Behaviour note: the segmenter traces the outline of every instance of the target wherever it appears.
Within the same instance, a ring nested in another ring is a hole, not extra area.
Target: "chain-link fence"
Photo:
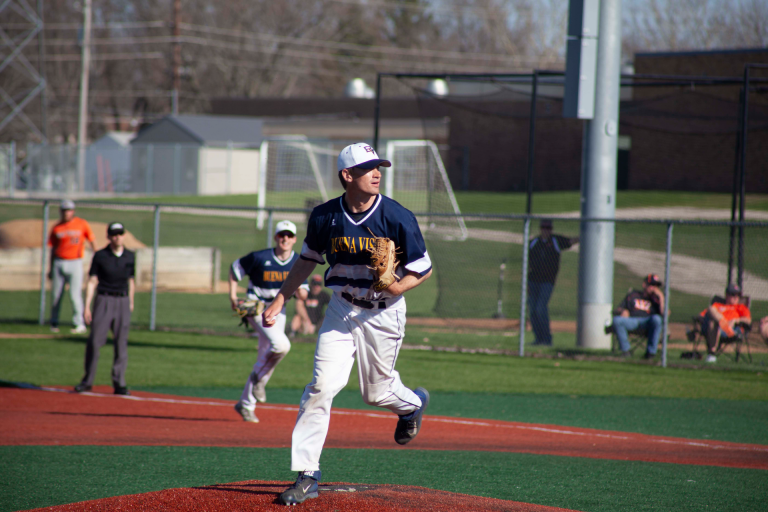
[[[541,336],[530,323],[521,333],[519,320],[523,314],[532,320],[540,320],[539,307],[531,295],[550,295],[545,304],[554,347],[561,350],[576,349],[579,314],[579,233],[585,220],[574,216],[551,216],[552,229],[540,227],[542,216],[466,214],[467,238],[446,237],[443,231],[422,225],[434,269],[433,278],[408,294],[410,342],[427,346],[448,345],[463,348],[482,347],[523,353]],[[97,248],[106,245],[106,224],[120,220],[127,228],[126,245],[137,252],[137,294],[133,325],[155,329],[175,329],[202,332],[237,332],[239,320],[229,310],[227,291],[228,268],[234,260],[254,250],[272,246],[273,224],[286,217],[296,223],[299,230],[296,250],[305,236],[308,209],[268,209],[263,229],[258,229],[258,208],[79,201],[75,213],[89,222],[97,236]],[[722,295],[727,283],[739,283],[749,298],[753,321],[768,315],[768,221],[740,223],[722,221],[638,218],[620,218],[615,221],[614,269],[603,269],[612,279],[612,308],[632,289],[641,290],[643,278],[652,272],[668,285],[669,349],[687,349],[685,329],[693,317],[706,308],[713,295]],[[56,201],[7,200],[0,203],[0,290],[4,306],[0,311],[0,322],[45,323],[49,317],[50,297],[40,291],[50,262],[48,251],[42,252],[45,219],[50,229],[60,213]],[[62,322],[71,317],[70,301],[65,299],[61,316]],[[89,251],[82,262],[86,271],[90,261]],[[756,332],[751,334],[753,343],[762,344]],[[478,341],[478,337],[488,336],[489,342]],[[241,297],[247,283],[241,282]]]

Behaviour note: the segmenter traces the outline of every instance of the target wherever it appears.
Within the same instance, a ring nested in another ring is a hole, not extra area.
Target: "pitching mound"
[[[40,248],[42,240],[42,219],[17,219],[0,224],[0,249],[29,248]],[[89,222],[96,239],[95,244],[98,250],[109,243],[106,236],[107,224],[102,222]],[[146,245],[134,237],[127,229],[124,239],[125,246],[131,250],[147,247]],[[56,220],[49,220],[47,233],[60,221]]]
[[[299,507],[308,512],[376,512],[424,510],[441,511],[469,510],[476,511],[496,511],[545,512],[566,511],[566,509],[459,494],[417,487],[390,485],[373,485],[338,483],[320,484],[320,497],[303,502]],[[157,492],[116,497],[52,507],[37,510],[77,512],[169,510],[176,512],[227,512],[235,510],[286,510],[285,506],[278,504],[277,497],[291,482],[270,482],[248,481],[235,483],[183,489],[170,489]]]

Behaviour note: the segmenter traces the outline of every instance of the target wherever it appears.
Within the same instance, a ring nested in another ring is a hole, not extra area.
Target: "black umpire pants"
[[[112,369],[112,382],[114,387],[126,387],[125,375],[128,359],[127,349],[131,314],[129,297],[98,294],[94,301],[91,331],[87,343],[85,357],[85,374],[81,383],[92,386],[95,379],[100,350],[106,343],[109,330],[111,329],[114,339],[114,357]]]

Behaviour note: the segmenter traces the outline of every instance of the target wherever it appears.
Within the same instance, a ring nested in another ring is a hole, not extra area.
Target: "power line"
[[[249,39],[265,40],[271,42],[278,42],[303,46],[327,48],[327,49],[387,53],[404,56],[457,58],[464,59],[468,58],[499,61],[522,60],[522,58],[503,54],[471,53],[452,51],[401,48],[371,45],[365,45],[319,40],[302,39],[293,37],[262,34],[239,30],[225,29],[189,24],[181,24],[182,28],[194,32],[210,33],[232,37],[238,36]]]
[[[120,60],[151,59],[164,59],[167,57],[161,52],[146,52],[144,53],[117,53],[97,54],[91,55],[91,60],[99,61]],[[80,54],[49,54],[43,59],[46,61],[69,61],[80,62],[81,58]]]

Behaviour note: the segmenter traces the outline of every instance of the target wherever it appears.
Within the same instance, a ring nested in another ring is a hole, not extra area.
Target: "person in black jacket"
[[[613,327],[621,349],[623,358],[629,356],[630,345],[628,339],[628,331],[645,330],[648,342],[645,359],[651,359],[655,357],[661,335],[663,320],[662,316],[665,310],[664,295],[661,289],[662,283],[657,274],[648,274],[643,282],[643,291],[631,290],[619,305],[613,320]]]
[[[125,379],[128,358],[127,353],[128,337],[131,315],[134,308],[134,296],[135,254],[124,247],[124,226],[118,222],[113,222],[108,227],[109,245],[94,254],[89,273],[89,279],[87,284],[84,317],[86,324],[92,325],[86,348],[85,359],[85,374],[82,380],[74,389],[79,393],[91,390],[96,374],[100,348],[106,344],[108,332],[111,328],[114,338],[114,360],[112,370],[112,379],[115,395],[130,395]],[[92,313],[91,304],[95,294],[95,300]]]
[[[552,346],[552,340],[548,310],[548,305],[554,286],[559,269],[561,251],[569,249],[573,245],[579,242],[579,237],[569,238],[561,235],[553,234],[553,225],[551,220],[544,219],[540,220],[540,235],[529,242],[529,253],[528,300],[531,322],[535,337],[534,345]]]

